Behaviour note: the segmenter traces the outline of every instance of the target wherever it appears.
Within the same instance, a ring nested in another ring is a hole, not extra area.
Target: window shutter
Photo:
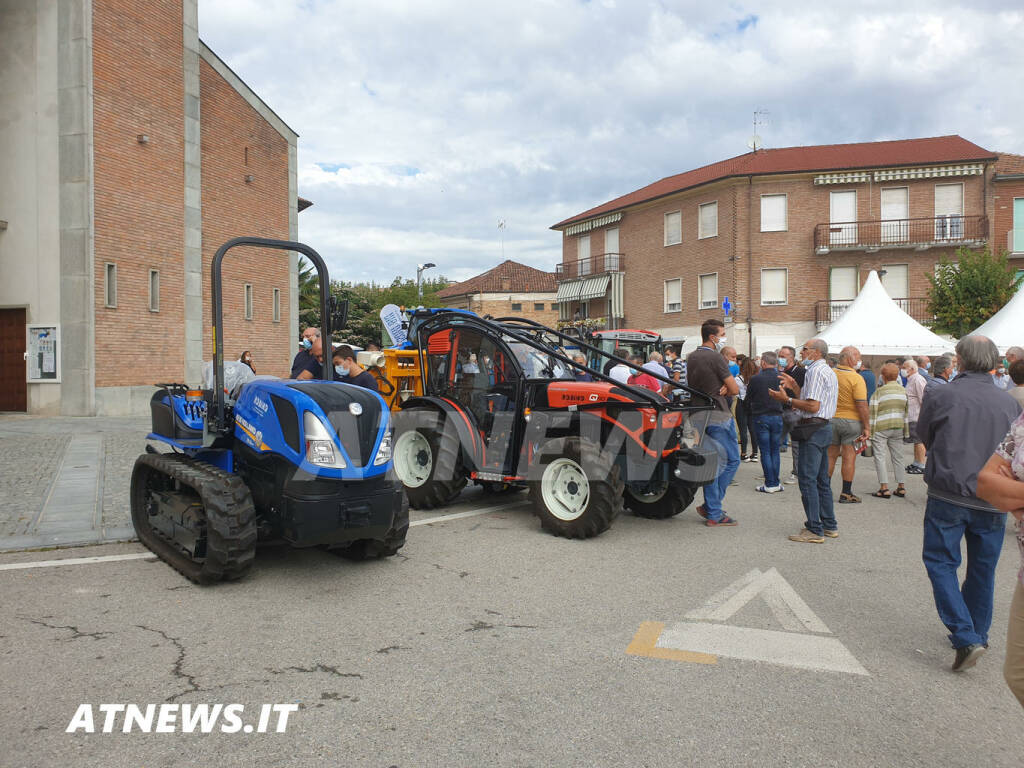
[[[681,310],[681,279],[665,280],[664,286],[665,312],[672,312]]]
[[[702,238],[717,236],[718,213],[717,202],[705,204],[700,206],[700,213],[699,226],[700,230],[699,235]]]
[[[681,243],[681,212],[673,212],[665,215],[665,245],[671,245]]]
[[[619,253],[619,229],[617,228],[611,228],[605,231],[605,253],[615,254]]]
[[[785,231],[787,227],[787,197],[783,194],[776,195],[762,195],[761,200],[761,231]]]
[[[700,298],[700,305],[702,309],[713,308],[718,307],[718,301],[717,297],[718,291],[717,274],[708,274],[699,276]]]
[[[830,292],[829,297],[831,301],[849,301],[856,298],[858,287],[857,282],[858,272],[857,267],[833,267],[830,271]]]
[[[959,183],[955,184],[937,184],[935,187],[935,216],[962,215],[963,211],[963,185]]]
[[[882,269],[886,271],[886,274],[881,276],[881,281],[890,298],[895,299],[904,299],[909,298],[909,286],[908,265],[904,264],[897,265],[882,265]]]
[[[761,305],[767,305],[786,304],[788,300],[788,280],[787,269],[763,269],[761,275]]]

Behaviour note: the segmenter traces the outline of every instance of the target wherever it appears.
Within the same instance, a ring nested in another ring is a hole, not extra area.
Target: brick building
[[[992,153],[958,136],[842,145],[763,149],[672,176],[554,224],[563,237],[563,259],[557,270],[560,316],[607,316],[607,327],[640,327],[698,344],[700,323],[722,315],[726,297],[730,305],[730,340],[740,351],[758,351],[805,340],[837,317],[856,294],[871,269],[884,270],[883,284],[913,317],[926,321],[927,278],[943,256],[952,257],[959,246],[1005,248],[1024,265],[1024,157]]]
[[[521,316],[553,327],[558,315],[555,275],[511,260],[506,260],[494,268],[468,280],[449,286],[438,293],[438,297],[444,300],[446,306],[470,310],[482,316],[488,314],[496,317]]]
[[[216,248],[231,237],[250,235],[295,240],[297,235],[296,134],[199,39],[197,0],[40,0],[28,3],[0,0],[0,89],[5,103],[0,133],[0,309],[0,409],[71,415],[145,413],[156,381],[200,382],[203,361],[211,358],[210,263]],[[297,257],[289,252],[233,250],[224,263],[225,359],[251,349],[258,372],[286,376],[297,333]]]

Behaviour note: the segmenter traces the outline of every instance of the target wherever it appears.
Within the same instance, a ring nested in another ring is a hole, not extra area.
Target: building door
[[[909,209],[908,195],[909,191],[907,187],[881,189],[881,240],[886,243],[901,242],[908,240],[908,229]]]
[[[619,268],[619,230],[617,226],[614,228],[610,228],[605,231],[605,244],[604,271],[617,271]]]
[[[830,192],[830,243],[837,246],[857,244],[857,206],[856,191]]]
[[[27,389],[25,355],[26,351],[26,309],[0,309],[0,411],[12,411],[25,412],[27,408]]]
[[[935,240],[960,240],[963,235],[963,194],[964,186],[961,182],[952,184],[935,184]]]

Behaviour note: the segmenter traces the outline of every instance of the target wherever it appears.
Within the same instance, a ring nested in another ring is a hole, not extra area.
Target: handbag
[[[794,441],[802,442],[807,440],[822,427],[829,422],[827,419],[819,417],[811,417],[802,419],[791,429],[790,436]]]

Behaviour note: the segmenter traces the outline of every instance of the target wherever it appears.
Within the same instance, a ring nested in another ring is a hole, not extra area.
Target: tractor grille
[[[380,401],[374,393],[361,387],[330,382],[290,383],[291,387],[307,395],[317,403],[327,416],[331,427],[336,431],[343,447],[355,466],[365,466],[373,461],[372,453],[381,417]],[[363,410],[357,417],[348,410],[351,403],[358,403]]]

